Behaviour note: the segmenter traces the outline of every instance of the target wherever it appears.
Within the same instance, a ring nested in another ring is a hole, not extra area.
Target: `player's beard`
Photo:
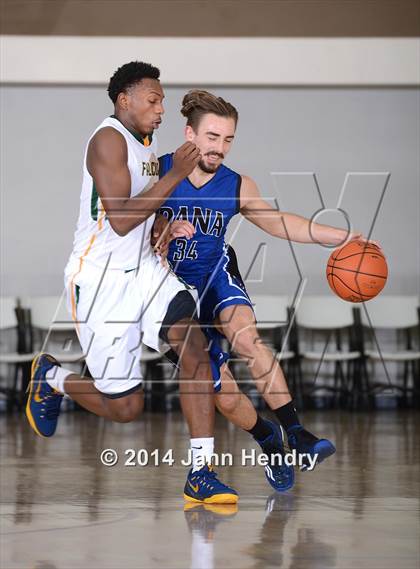
[[[207,164],[203,161],[205,160],[200,160],[198,164],[199,167],[203,172],[208,173],[215,173],[219,167],[220,167],[221,163],[217,164]]]
[[[199,168],[204,172],[207,173],[214,173],[218,169],[219,165],[213,165],[209,166],[205,164],[203,160],[200,160],[198,164]]]

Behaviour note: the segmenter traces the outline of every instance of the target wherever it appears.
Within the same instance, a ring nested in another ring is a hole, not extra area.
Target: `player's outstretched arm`
[[[326,225],[314,223],[310,220],[304,217],[291,213],[282,212],[275,209],[261,197],[259,190],[255,182],[250,178],[246,176],[242,176],[240,211],[248,220],[266,232],[273,236],[297,242],[306,243],[319,243],[327,245],[339,245],[349,239],[361,238],[361,233],[349,233],[348,231]]]
[[[198,148],[192,143],[188,142],[183,144],[175,153],[171,170],[163,177],[148,191],[130,197],[131,187],[130,173],[127,164],[127,147],[124,137],[113,128],[105,127],[96,133],[88,146],[87,159],[87,168],[93,179],[99,196],[111,225],[115,232],[122,236],[126,234],[153,214],[170,195],[176,186],[187,176],[192,172],[199,160],[200,156]]]

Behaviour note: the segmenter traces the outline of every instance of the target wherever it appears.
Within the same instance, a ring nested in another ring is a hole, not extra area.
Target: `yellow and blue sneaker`
[[[206,465],[200,469],[194,472],[190,469],[184,489],[184,499],[191,502],[198,502],[210,504],[236,504],[238,500],[238,495],[236,491],[219,481],[215,472],[211,466]]]
[[[284,463],[285,452],[284,448],[282,430],[280,425],[265,419],[272,431],[272,435],[269,435],[266,439],[262,440],[255,439],[258,443],[263,451],[269,458],[274,457],[264,468],[267,481],[277,492],[283,492],[292,488],[294,484],[294,468]],[[276,456],[272,455],[281,455],[281,460]]]
[[[217,526],[220,522],[224,522],[235,517],[238,511],[238,504],[208,504],[187,502],[184,506],[184,513],[186,521],[191,532],[200,534],[207,543],[214,541],[215,532]]]
[[[40,436],[45,437],[49,437],[53,435],[56,429],[59,414],[63,395],[51,387],[46,380],[46,373],[55,366],[60,366],[60,364],[53,356],[43,353],[35,357],[32,363],[31,378],[29,385],[29,393],[26,408],[26,415],[33,430]]]
[[[295,450],[303,457],[301,469],[303,471],[307,470],[310,465],[309,460],[304,458],[308,456],[316,459],[313,467],[320,463],[327,458],[336,452],[336,449],[332,442],[327,439],[320,439],[305,429],[300,425],[295,425],[287,430],[288,440],[290,449]]]

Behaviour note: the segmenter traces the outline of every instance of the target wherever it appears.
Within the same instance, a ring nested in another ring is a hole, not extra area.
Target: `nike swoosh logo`
[[[34,401],[37,403],[39,403],[43,401],[43,400],[39,395],[39,393],[41,389],[41,381],[38,381],[38,383],[34,396]],[[36,368],[35,369],[36,371]],[[34,374],[35,376],[35,373]]]
[[[192,488],[194,492],[198,492],[199,488],[199,485],[198,484],[194,486],[189,480],[188,482],[189,486]]]
[[[204,447],[201,446],[199,447],[191,447],[194,449],[200,450]]]

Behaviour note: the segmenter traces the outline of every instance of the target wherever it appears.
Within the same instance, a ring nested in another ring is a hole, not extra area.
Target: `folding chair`
[[[84,364],[84,355],[81,349],[77,338],[75,326],[66,308],[64,295],[60,296],[52,296],[32,297],[25,300],[26,305],[31,309],[32,324],[37,340],[37,346],[40,351],[47,351],[62,364],[79,364],[82,368]]]
[[[387,363],[394,363],[397,367],[402,367],[401,382],[375,383],[374,389],[396,389],[401,392],[400,403],[407,406],[409,393],[413,395],[414,400],[419,401],[420,387],[420,321],[418,309],[419,301],[418,296],[385,296],[381,295],[365,304],[365,307],[361,307],[361,322],[364,327],[364,332],[368,337],[371,346],[365,350],[365,355],[373,365],[381,362],[385,367]],[[381,343],[377,341],[377,333],[380,329],[395,332],[393,346],[389,349],[381,349]]]
[[[25,391],[30,378],[31,361],[35,355],[32,350],[32,339],[30,321],[30,315],[21,308],[14,297],[0,297],[0,328],[2,340],[1,342],[2,346],[0,354],[0,364],[4,364],[7,370],[5,380],[5,385],[0,387],[0,392],[6,394],[6,400],[7,410],[12,410],[15,406],[20,407],[22,406]],[[10,379],[12,377],[12,385],[9,385]],[[8,334],[9,331],[13,331],[12,335]],[[8,342],[7,336],[11,336]]]
[[[300,361],[292,347],[294,335],[293,325],[290,318],[291,314],[288,297],[281,295],[261,295],[252,296],[257,323],[257,329],[268,334],[268,336],[271,340],[271,344],[275,352],[275,357],[284,368],[286,379],[295,399],[303,404],[303,387]]]
[[[354,333],[354,319],[352,305],[334,296],[308,296],[302,298],[297,308],[296,317],[299,333],[299,354],[303,360],[314,362],[318,364],[314,383],[309,393],[310,397],[316,390],[325,390],[333,392],[337,403],[349,404],[355,396],[369,393],[368,377],[356,372],[360,371],[360,361],[362,354],[360,349],[356,349]],[[325,363],[334,363],[333,385],[316,383],[321,367]],[[311,336],[311,346],[306,344],[302,350],[302,330]],[[314,347],[314,337],[321,334],[323,345],[318,349]],[[347,335],[347,347],[345,347],[345,339]],[[335,346],[329,348],[333,340]]]

